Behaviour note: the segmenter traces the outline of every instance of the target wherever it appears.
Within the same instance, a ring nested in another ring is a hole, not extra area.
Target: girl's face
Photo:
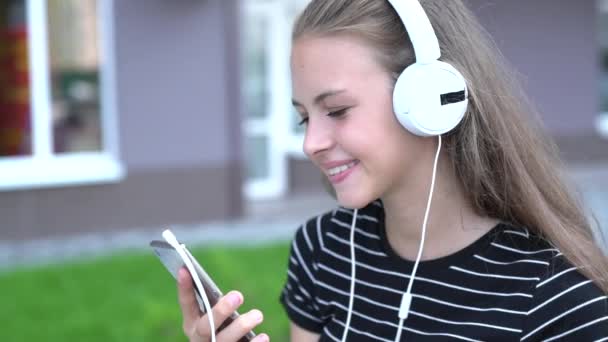
[[[301,37],[294,42],[291,59],[293,103],[302,118],[302,124],[307,126],[303,149],[312,162],[319,167],[333,185],[340,205],[351,208],[361,208],[376,199],[388,196],[412,185],[409,179],[415,179],[417,161],[427,149],[423,139],[408,133],[398,122],[393,112],[392,99],[393,80],[390,75],[375,59],[371,48],[355,37],[343,35],[321,37]]]

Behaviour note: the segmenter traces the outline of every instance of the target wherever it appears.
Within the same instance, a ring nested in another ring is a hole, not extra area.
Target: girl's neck
[[[442,158],[438,169],[432,201],[427,225],[425,242],[422,256],[422,260],[431,260],[452,254],[471,244],[489,231],[499,222],[495,219],[481,216],[475,212],[467,200],[465,192],[454,173],[447,167],[450,163]],[[416,180],[403,185],[386,196],[382,198],[385,212],[385,226],[387,238],[393,250],[402,257],[409,260],[415,260],[422,235],[422,226],[428,198],[432,173],[428,171],[420,173],[417,177],[408,177]]]

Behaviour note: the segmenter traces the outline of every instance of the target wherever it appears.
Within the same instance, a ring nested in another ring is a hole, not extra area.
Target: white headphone
[[[389,0],[405,27],[413,46],[416,60],[401,73],[395,85],[393,96],[393,105],[395,114],[399,122],[410,132],[419,136],[435,136],[443,134],[455,128],[463,118],[468,105],[468,91],[464,77],[452,65],[438,60],[441,56],[439,43],[432,26],[423,8],[418,0]]]
[[[434,160],[431,184],[422,226],[421,239],[418,252],[408,284],[400,303],[398,313],[399,323],[394,341],[400,342],[404,323],[409,315],[413,298],[412,287],[421,258],[426,235],[426,231],[435,183],[438,161],[442,143],[441,135],[450,131],[458,125],[464,116],[468,105],[468,91],[464,77],[452,65],[438,60],[441,55],[438,40],[427,16],[418,0],[388,0],[402,20],[414,48],[416,61],[402,72],[396,82],[393,94],[393,105],[395,114],[399,122],[410,132],[419,136],[438,136],[438,145]],[[354,230],[357,220],[358,210],[354,209],[350,235],[351,275],[349,302],[344,331],[341,341],[346,342],[350,326],[354,302],[356,271]]]

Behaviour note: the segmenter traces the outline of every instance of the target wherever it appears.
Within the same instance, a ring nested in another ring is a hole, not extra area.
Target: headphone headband
[[[388,0],[399,16],[405,27],[413,46],[416,58],[416,63],[425,64],[431,63],[439,59],[441,55],[439,44],[434,30],[426,13],[418,0]]]

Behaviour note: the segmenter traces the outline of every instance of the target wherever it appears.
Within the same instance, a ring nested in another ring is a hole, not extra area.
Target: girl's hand
[[[195,297],[192,279],[188,271],[182,268],[179,272],[178,278],[179,302],[183,316],[183,329],[190,342],[207,342],[211,340],[211,334],[209,322],[206,315],[202,315]],[[229,342],[238,341],[251,330],[263,321],[263,317],[262,312],[254,309],[242,315],[229,325],[220,331],[216,331],[216,342]],[[231,291],[222,297],[213,308],[213,316],[216,329],[221,326],[226,319],[243,303],[243,295],[236,291]],[[253,339],[252,342],[264,342],[269,341],[269,337],[265,334],[260,334]]]

